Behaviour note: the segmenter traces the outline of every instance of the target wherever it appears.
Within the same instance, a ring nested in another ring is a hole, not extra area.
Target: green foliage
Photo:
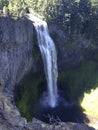
[[[7,15],[9,11],[9,15],[17,17],[22,17],[27,16],[26,13],[28,9],[32,9],[39,14],[44,16],[47,21],[48,22],[52,22],[58,24],[65,32],[66,37],[68,37],[68,39],[73,38],[73,39],[79,36],[83,36],[93,41],[94,42],[98,43],[98,35],[97,37],[98,31],[98,0],[44,0],[46,1],[42,0],[0,0],[0,9],[3,10],[3,7],[7,7],[9,8],[2,12],[6,12]]]
[[[41,0],[37,2],[36,11],[44,15],[48,23],[49,22],[55,23],[57,24],[65,31],[65,35],[70,38],[67,39],[73,38],[74,40],[74,36],[77,37],[82,35],[82,36],[87,38],[88,39],[92,40],[93,42],[97,42],[98,40],[97,33],[98,35],[98,8],[95,7],[97,6],[92,6],[92,1],[88,0],[79,0],[81,1],[72,0],[68,1],[70,0],[50,0],[44,4],[43,5],[43,0]]]
[[[24,89],[21,94],[21,98],[17,101],[17,105],[23,117],[26,117],[28,121],[31,121],[34,115],[31,115],[31,110],[33,109],[34,103],[35,105],[38,99],[39,94],[38,91],[38,85],[44,80],[39,76],[33,75],[33,76],[31,75],[29,76],[25,77],[21,83],[21,86],[25,87],[24,88]]]
[[[3,9],[4,6],[8,6],[8,0],[0,0],[0,10],[4,10]]]
[[[9,7],[5,6],[3,8],[3,13],[6,17],[8,14],[8,8]]]
[[[72,99],[80,101],[83,97],[84,96],[84,92],[88,92],[92,89],[95,89],[98,85],[98,63],[93,61],[86,61],[82,63],[81,66],[75,69],[69,70],[64,71],[66,72],[61,72],[59,75],[59,81],[62,82],[67,85],[69,92],[68,92]]]
[[[26,5],[24,0],[18,0],[12,1],[14,0],[9,0],[9,4],[8,7],[10,14],[11,15],[18,16],[16,17],[21,17],[25,15],[26,14],[25,9],[26,11]]]
[[[93,6],[97,6],[98,8],[98,0],[91,0]]]
[[[98,87],[97,85],[96,89],[92,89],[90,93],[84,93],[84,97],[82,103],[81,104],[82,108],[84,108],[86,114],[96,118],[98,118],[98,101],[97,103],[98,99]]]
[[[28,91],[24,91],[22,95],[22,96],[21,100],[17,103],[17,105],[23,117],[25,117],[29,120],[31,120],[31,116],[28,114],[29,108],[28,100],[29,96]]]

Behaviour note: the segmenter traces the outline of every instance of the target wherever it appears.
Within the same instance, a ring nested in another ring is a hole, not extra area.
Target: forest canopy
[[[47,22],[54,23],[58,24],[65,32],[67,36],[68,37],[73,39],[73,36],[82,35],[82,36],[92,40],[96,43],[97,43],[98,39],[98,35],[97,37],[98,31],[98,0],[0,0],[0,12],[4,12],[2,13],[7,16],[8,15],[18,17],[24,17],[31,7],[34,11],[41,15],[43,15]]]

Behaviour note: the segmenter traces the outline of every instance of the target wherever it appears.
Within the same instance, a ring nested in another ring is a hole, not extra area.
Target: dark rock
[[[76,124],[73,128],[73,130],[94,130],[96,129],[86,126],[88,125],[82,124]]]
[[[95,130],[95,129],[90,127],[86,125],[81,123],[82,124],[77,123],[73,123],[69,122],[65,123],[63,122],[59,122],[58,125],[54,124],[52,124],[50,125],[38,120],[34,118],[32,121],[33,122],[28,123],[27,126],[28,130],[48,130],[46,129],[51,130]]]
[[[82,37],[78,37],[76,38],[72,41],[65,36],[65,34],[61,28],[55,24],[54,26],[54,24],[50,24],[49,26],[49,30],[51,35],[53,38],[55,42],[55,44],[57,48],[57,52],[59,52],[58,55],[58,63],[59,71],[66,69],[71,69],[76,67],[79,66],[82,61],[86,59],[88,60],[89,57],[89,59],[93,59],[97,61],[98,61],[98,46],[91,43],[91,41],[83,38]]]
[[[8,94],[13,93],[14,87],[14,86],[18,84],[23,77],[27,74],[34,65],[33,49],[34,41],[34,30],[32,22],[28,21],[24,19],[19,19],[15,21],[9,18],[0,17],[0,130],[91,130],[91,128],[84,124],[68,123],[63,123],[61,122],[57,124],[47,124],[43,122],[33,118],[32,122],[27,123],[27,119],[23,118],[15,105],[13,98]],[[60,68],[64,68],[68,66],[73,66],[80,62],[83,58],[82,44],[78,45],[74,44],[69,48],[64,47],[64,42],[62,41],[66,40],[66,38],[61,30],[58,30],[57,36],[58,35],[59,36],[57,40],[56,44],[59,50],[58,59],[59,64]],[[2,91],[6,91],[9,93],[3,93]],[[57,28],[55,29],[54,27],[54,32],[58,29]],[[61,41],[61,36],[63,37]]]
[[[23,19],[19,19],[15,21],[10,18],[2,17],[0,17],[0,83],[2,86],[3,90],[4,90],[11,93],[14,89],[13,85],[14,86],[19,83],[19,81],[23,78],[25,74],[27,74],[34,65],[33,53],[32,49],[33,50],[34,39],[33,35],[34,29],[32,24],[30,21]]]

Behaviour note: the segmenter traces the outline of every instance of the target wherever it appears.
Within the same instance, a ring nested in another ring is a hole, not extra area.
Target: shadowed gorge
[[[26,47],[26,48],[31,49],[30,50],[26,51],[26,56],[30,59],[34,58],[33,59],[33,68],[31,64],[31,66],[28,71],[24,74],[25,78],[23,79],[24,75],[22,78],[23,80],[19,81],[18,86],[16,82],[15,88],[11,89],[7,88],[11,93],[15,92],[14,95],[16,95],[15,98],[16,103],[22,115],[22,117],[27,117],[28,121],[32,120],[33,116],[41,120],[49,123],[50,121],[50,117],[51,119],[53,115],[53,121],[51,122],[55,122],[55,120],[65,121],[80,122],[84,122],[82,123],[89,122],[89,121],[88,117],[84,114],[83,115],[84,110],[80,107],[80,100],[81,102],[84,95],[84,92],[90,91],[92,89],[97,87],[97,78],[98,74],[97,67],[98,63],[97,58],[97,47],[91,49],[87,47],[87,49],[84,45],[84,49],[81,45],[82,44],[75,45],[74,43],[68,47],[67,45],[67,51],[66,52],[66,47],[62,46],[59,48],[58,40],[56,42],[56,46],[58,47],[58,51],[62,51],[60,50],[63,49],[63,54],[67,53],[66,54],[66,60],[62,62],[63,58],[64,58],[61,53],[62,59],[62,61],[58,52],[58,56],[59,75],[58,80],[58,93],[59,97],[58,100],[58,104],[59,105],[54,108],[48,107],[43,107],[42,103],[44,103],[43,97],[43,93],[48,90],[47,89],[47,84],[46,79],[44,73],[44,68],[39,48],[38,47],[37,38],[37,34],[36,34],[34,29],[33,29],[33,25],[30,21],[30,23],[32,27],[31,33],[33,31],[33,34],[30,35],[32,39],[32,35],[34,36],[34,40],[33,44],[29,40],[28,45],[26,41]],[[24,72],[23,70],[23,66],[29,60],[24,61],[23,57],[21,61],[18,51],[8,51],[14,48],[14,49],[19,47],[21,53],[20,54],[24,56],[25,49],[20,49],[21,45],[25,45],[24,43],[19,43],[21,44],[16,43],[16,39],[15,42],[15,47],[14,44],[14,40],[10,46],[12,47],[5,49],[5,54],[7,50],[8,52],[6,56],[9,58],[11,54],[12,55],[14,60],[11,59],[9,63],[10,63],[11,71],[9,69],[9,72],[13,71],[13,73],[17,70],[18,72],[18,66],[19,67],[19,73],[20,69]],[[22,64],[19,65],[15,64],[12,64],[12,61],[16,60],[14,55],[13,54],[17,55],[17,63],[21,63],[19,62],[20,60]],[[75,56],[78,51],[82,50],[79,56],[80,58],[82,55],[81,62],[78,61],[78,57]],[[13,27],[17,27],[17,23],[13,24],[12,29]],[[5,35],[4,36],[3,28],[2,31],[2,40]],[[18,80],[11,80],[13,79],[8,77],[8,80],[16,81]],[[8,24],[8,22],[4,21],[3,20],[3,24]],[[2,56],[1,58],[1,62],[4,63]],[[23,20],[23,27],[25,24],[25,20]],[[74,65],[72,61],[75,59]],[[22,31],[20,27],[19,28],[20,32]],[[54,30],[53,32],[50,31],[52,36],[52,32],[54,34]],[[59,39],[60,36],[58,34],[58,39]],[[6,43],[5,43],[8,47],[7,41]],[[15,69],[15,65],[16,65],[17,69]],[[22,68],[20,68],[19,66],[21,66]],[[65,68],[64,70],[64,66],[66,66]],[[13,70],[14,68],[15,70],[14,72]],[[18,78],[20,78],[19,76],[18,74]],[[12,22],[14,22],[13,19]],[[2,72],[4,71],[5,72],[3,69]],[[90,76],[93,75],[93,77]],[[9,23],[10,24],[11,20]],[[31,50],[32,54],[30,51]],[[2,88],[3,90],[3,85]]]
[[[38,73],[33,74],[31,71],[31,74],[30,74],[24,78],[25,79],[21,82],[19,87],[17,91],[16,91],[17,93],[20,92],[20,86],[23,87],[20,96],[20,98],[16,96],[16,101],[18,101],[17,104],[22,114],[22,116],[25,116],[28,120],[32,120],[33,117],[37,117],[36,118],[48,123],[50,123],[50,118],[53,118],[53,122],[54,122],[59,119],[60,121],[64,121],[81,122],[89,122],[89,120],[83,112],[82,108],[77,104],[73,101],[72,101],[70,96],[68,94],[67,88],[68,90],[68,88],[60,83],[59,84],[58,86],[59,90],[58,92],[59,96],[58,102],[58,106],[57,106],[53,108],[48,106],[44,106],[44,100],[46,99],[42,98],[43,91],[44,92],[45,92],[47,88],[46,87],[46,83],[45,79],[44,75],[40,73],[40,77]],[[44,78],[42,78],[43,76]]]
[[[94,130],[98,130],[98,62],[98,0],[36,0],[0,0],[0,130]]]
[[[26,115],[28,119],[31,119],[32,117],[33,116],[41,120],[49,123],[49,116],[51,119],[52,115],[54,119],[60,118],[59,119],[62,121],[82,122],[84,123],[89,122],[89,118],[88,120],[85,114],[83,114],[83,110],[80,105],[80,108],[79,105],[80,102],[79,102],[83,95],[86,90],[82,88],[82,90],[81,92],[81,87],[82,87],[81,82],[84,83],[83,79],[84,81],[85,79],[85,85],[87,85],[89,81],[90,80],[85,78],[89,78],[88,75],[89,77],[89,73],[92,73],[93,69],[95,69],[95,67],[97,63],[91,62],[85,63],[85,60],[83,64],[79,65],[80,67],[73,68],[72,70],[65,70],[65,72],[60,72],[59,74],[60,77],[58,83],[62,83],[57,86],[59,87],[58,94],[58,103],[56,106],[49,104],[51,106],[46,105],[49,103],[46,102],[54,101],[53,98],[51,98],[47,100],[47,95],[45,92],[43,96],[42,94],[44,89],[42,89],[42,90],[39,88],[45,88],[46,86],[45,79],[44,79],[40,77],[43,77],[41,73],[36,80],[33,76],[35,75],[33,75],[29,78],[33,80],[31,81],[26,81],[28,82],[32,82],[30,86],[30,83],[29,85],[31,90],[32,87],[32,94],[35,90],[37,97],[36,99],[32,97],[32,95],[27,99],[25,99],[26,94],[30,96],[29,93],[30,90],[29,89],[25,90],[24,89],[23,96],[20,100],[18,104],[20,108],[20,109],[24,116]],[[39,38],[38,41],[39,47],[42,49],[39,45],[46,42],[43,40],[45,34],[43,34],[44,28],[43,28],[42,32],[41,31],[36,29],[37,32],[38,38],[40,37],[39,33],[40,31],[43,35],[43,36],[41,40]],[[38,19],[37,19],[39,23],[36,25],[36,19],[34,25],[38,27],[39,27],[40,30],[40,26],[39,25],[41,21]],[[46,67],[45,65],[47,65],[44,60],[45,56],[43,55],[42,55],[43,56],[42,58],[44,62],[44,66],[45,67]],[[85,87],[89,90],[94,87],[87,86]],[[34,104],[29,104],[29,107],[28,104],[29,100],[31,102],[34,101]],[[20,104],[24,102],[25,103],[24,107]],[[74,88],[75,89],[71,88],[74,84]],[[53,91],[53,92],[55,96],[55,91]],[[80,79],[77,78],[79,78],[78,76],[80,75]],[[32,21],[33,19],[35,17],[32,17]],[[87,73],[86,77],[84,75]],[[48,84],[48,81],[46,77],[47,82]],[[88,68],[86,71],[86,67]],[[80,80],[79,82],[78,84],[78,80]],[[47,69],[51,69],[51,66],[50,68]],[[44,67],[45,72],[46,70]],[[76,87],[80,86],[79,88]],[[41,90],[41,93],[39,93],[40,91]],[[90,64],[90,65],[87,64],[91,63]],[[50,72],[49,70],[48,74]],[[63,85],[60,85],[62,84],[63,82]],[[36,90],[34,89],[35,87],[36,89]],[[80,71],[79,73],[77,72]],[[34,78],[34,83],[33,81]],[[62,114],[65,113],[64,115]],[[88,71],[92,71],[90,72]],[[72,75],[73,73],[73,77]],[[75,77],[76,79],[74,79]],[[74,83],[75,81],[75,85]],[[66,85],[66,89],[65,87]],[[73,91],[74,89],[74,93]],[[24,101],[26,100],[26,102]],[[36,101],[37,99],[37,103]],[[26,107],[27,105],[28,107]],[[94,67],[93,66],[94,64]],[[46,75],[47,77],[47,74]],[[41,78],[41,81],[40,79]],[[31,100],[32,98],[32,101]]]

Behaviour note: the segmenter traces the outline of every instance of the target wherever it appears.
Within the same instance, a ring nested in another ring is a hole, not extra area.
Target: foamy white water
[[[33,23],[37,33],[38,43],[41,53],[44,64],[45,75],[46,77],[47,82],[48,94],[48,99],[49,103],[48,101],[49,106],[54,107],[57,105],[57,99],[58,95],[57,88],[57,79],[58,75],[57,62],[57,56],[55,47],[54,43],[49,34],[47,23],[44,21],[43,21],[35,16],[34,16],[31,14],[29,14],[29,18],[32,22],[33,20]]]

